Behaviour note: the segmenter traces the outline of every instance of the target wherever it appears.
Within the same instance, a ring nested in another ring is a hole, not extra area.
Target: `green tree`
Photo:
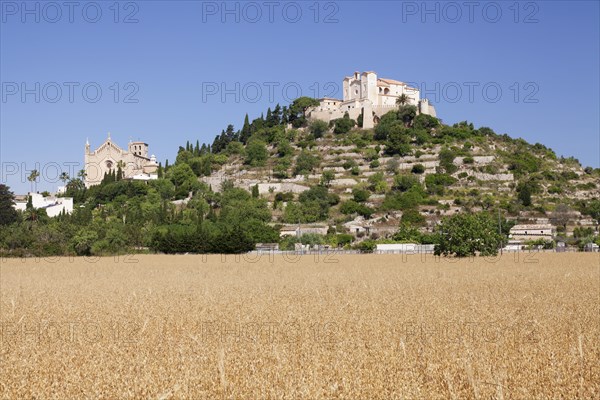
[[[408,127],[412,125],[413,121],[416,116],[417,112],[417,110],[416,106],[412,105],[401,105],[397,113],[398,115],[398,119],[402,121],[406,127]]]
[[[496,255],[503,241],[503,236],[498,233],[498,228],[496,219],[490,214],[483,212],[471,214],[463,213],[444,218],[441,223],[438,230],[439,234],[439,242],[435,247],[435,255],[453,255],[460,257],[474,256],[478,253],[482,256],[492,256]]]
[[[385,154],[392,155],[405,156],[411,154],[411,148],[410,144],[411,134],[409,130],[405,128],[400,125],[394,125],[388,130],[385,150]]]
[[[80,256],[88,256],[92,254],[92,247],[98,239],[98,235],[96,231],[90,228],[81,228],[75,235],[71,241],[71,245],[76,254]]]
[[[14,194],[10,191],[9,187],[3,184],[0,184],[0,226],[4,226],[12,224],[18,220],[18,214],[14,207]]]
[[[527,207],[532,205],[531,190],[529,185],[525,184],[521,184],[517,187],[518,199],[523,205]]]
[[[319,101],[313,98],[305,97],[300,97],[293,101],[289,108],[288,118],[293,127],[298,128],[306,125],[306,112],[309,108],[318,106],[320,104]]]
[[[327,132],[329,128],[328,124],[324,121],[320,120],[314,120],[310,123],[309,128],[310,132],[314,137],[316,139],[323,137],[323,135]]]
[[[168,179],[174,184],[175,188],[175,193],[176,197],[181,198],[187,197],[188,193],[196,189],[197,189],[199,183],[196,176],[194,172],[188,164],[176,164],[169,168],[169,172],[167,174]]]
[[[362,203],[367,201],[370,196],[370,192],[367,190],[363,188],[359,187],[352,188],[353,200],[359,203]]]
[[[349,132],[356,124],[356,122],[348,117],[343,117],[345,118],[340,118],[333,121],[332,121],[334,125],[334,133],[337,134],[344,134]]]
[[[269,154],[265,142],[258,140],[253,140],[248,143],[246,150],[246,156],[245,163],[255,167],[258,166],[264,166],[268,158]]]
[[[243,126],[240,133],[240,141],[245,144],[247,143],[252,133],[251,128],[249,121],[248,114],[246,114],[244,120]]]
[[[592,200],[586,208],[585,212],[593,218],[599,223],[600,223],[600,200]]]
[[[388,187],[387,183],[382,172],[379,172],[372,175],[368,178],[368,182],[372,191],[379,194],[385,193],[387,191]]]
[[[431,174],[426,176],[425,181],[426,188],[429,194],[439,195],[443,195],[446,187],[450,186],[456,182],[456,178],[446,174]]]
[[[295,175],[301,175],[313,172],[314,169],[319,166],[320,160],[316,155],[305,149],[301,151],[296,160]]]
[[[401,174],[394,177],[394,182],[392,186],[392,190],[397,190],[401,192],[405,192],[415,186],[420,185],[419,180],[412,175]]]
[[[325,170],[327,171],[323,171],[321,179],[321,184],[324,186],[329,187],[331,183],[335,178],[335,174],[334,172],[330,170]]]
[[[439,164],[443,171],[448,174],[451,174],[457,171],[457,166],[453,162],[457,155],[451,150],[447,148],[445,148],[440,151],[439,156]]]
[[[425,172],[425,168],[422,164],[418,163],[420,164],[416,164],[411,168],[411,172],[414,174],[422,174]]]

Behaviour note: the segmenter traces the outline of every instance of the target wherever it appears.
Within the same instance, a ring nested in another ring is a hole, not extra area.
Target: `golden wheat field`
[[[491,399],[600,398],[600,259],[598,254],[520,254],[491,259],[439,260],[432,256],[364,255],[228,257],[220,256],[136,256],[96,259],[3,260],[1,266],[1,297],[0,398],[5,399],[138,399]]]

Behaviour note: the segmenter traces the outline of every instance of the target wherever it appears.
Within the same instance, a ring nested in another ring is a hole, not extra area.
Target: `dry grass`
[[[596,254],[536,254],[527,259],[507,255],[495,262],[463,260],[454,263],[394,255],[368,256],[333,256],[326,260],[305,256],[295,262],[278,257],[253,263],[232,258],[184,256],[136,256],[131,259],[102,259],[94,263],[80,259],[48,261],[3,260],[1,267],[1,296],[0,399],[8,398],[149,398],[153,399],[274,398],[297,399],[340,398],[408,399],[465,398],[495,399],[600,398],[600,257]]]

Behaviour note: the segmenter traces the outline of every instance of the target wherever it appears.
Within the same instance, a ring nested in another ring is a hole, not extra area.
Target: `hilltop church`
[[[157,179],[158,164],[154,155],[148,157],[148,144],[140,141],[131,141],[129,142],[127,151],[120,148],[117,144],[113,142],[109,133],[107,138],[104,143],[95,150],[91,152],[89,140],[86,142],[84,155],[85,163],[85,186],[88,187],[101,183],[106,173],[116,171],[120,165],[125,179],[140,180],[150,180]]]
[[[430,115],[436,117],[435,107],[429,103],[427,99],[421,99],[419,89],[408,86],[406,83],[391,79],[378,78],[375,72],[370,71],[362,73],[355,72],[353,76],[345,77],[343,81],[343,100],[328,98],[320,99],[320,105],[306,111],[309,118],[323,120],[327,122],[335,119],[342,118],[347,111],[351,119],[357,120],[359,116],[363,115],[363,128],[372,128],[378,123],[381,116],[394,109],[398,108],[396,101],[400,96],[405,95],[409,104],[417,107],[417,113]]]

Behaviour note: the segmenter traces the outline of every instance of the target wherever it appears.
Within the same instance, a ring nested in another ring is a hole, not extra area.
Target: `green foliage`
[[[523,206],[527,207],[532,205],[531,190],[531,189],[530,185],[525,183],[525,184],[522,183],[517,186],[518,199]]]
[[[320,120],[314,120],[310,123],[309,127],[309,131],[313,136],[316,139],[322,138],[324,134],[329,130],[329,126],[327,122]]]
[[[427,190],[428,194],[439,195],[443,195],[446,187],[450,186],[456,182],[456,179],[449,175],[445,174],[431,174],[426,176],[425,183]]]
[[[410,224],[401,221],[398,231],[392,236],[392,240],[396,242],[412,243],[429,244],[434,244],[438,242],[438,236],[434,234],[435,235],[421,233],[419,230]]]
[[[421,164],[416,164],[411,168],[411,172],[414,174],[423,174],[425,171],[425,167]]]
[[[416,106],[412,105],[401,105],[397,111],[398,119],[399,120],[403,122],[405,126],[411,126],[415,118],[417,113],[417,109]]]
[[[373,240],[364,240],[354,247],[362,253],[373,253],[376,248],[376,242]]]
[[[411,225],[416,226],[422,225],[425,221],[425,217],[418,212],[417,210],[413,209],[407,209],[402,215],[401,222],[407,224]]]
[[[451,174],[457,171],[457,166],[453,162],[456,157],[456,153],[448,148],[445,148],[440,151],[439,156],[439,163],[441,170],[447,174]]]
[[[364,189],[360,187],[356,187],[352,189],[353,199],[355,202],[362,203],[366,201],[367,201],[370,196],[370,195],[369,191]]]
[[[584,209],[584,213],[585,213],[589,215],[593,218],[599,223],[600,223],[600,200],[592,200]]]
[[[524,174],[538,172],[541,165],[541,160],[529,152],[525,150],[519,150],[509,153],[505,153],[505,156],[509,165],[508,169],[513,172],[516,176],[520,176]]]
[[[420,186],[419,180],[415,177],[411,175],[399,174],[394,177],[394,182],[392,186],[392,190],[397,190],[403,192],[405,192],[417,185]]]
[[[382,172],[378,172],[368,177],[368,181],[370,190],[371,190],[376,193],[381,194],[385,193],[388,189],[388,185],[386,181]]]
[[[289,140],[285,139],[280,139],[278,143],[277,144],[277,152],[280,157],[284,157],[291,156],[293,153],[293,148],[290,143]]]
[[[91,255],[92,247],[98,238],[97,232],[88,228],[83,228],[77,232],[77,234],[72,238],[71,245],[76,254],[80,256],[87,256]]]
[[[394,156],[387,161],[386,166],[386,172],[390,173],[395,174],[397,173],[400,166],[399,158],[398,156]]]
[[[288,223],[310,223],[324,220],[328,217],[330,206],[339,203],[339,196],[328,193],[327,187],[321,186],[313,186],[308,190],[300,194],[298,199],[298,203],[289,203],[284,211],[283,220]]]
[[[260,166],[264,166],[269,156],[269,153],[266,146],[265,142],[258,140],[251,140],[246,147],[246,156],[245,163],[250,165],[254,167]]]
[[[356,125],[356,121],[353,120],[348,117],[343,117],[345,118],[340,118],[332,121],[332,122],[334,126],[334,130],[333,130],[335,134],[343,134],[347,133]]]
[[[352,169],[352,168],[357,166],[357,164],[355,160],[351,159],[346,159],[342,166],[343,166],[343,168],[347,170]]]
[[[306,97],[301,97],[295,100],[294,100],[289,109],[289,121],[293,127],[298,128],[306,125],[307,122],[305,113],[308,109],[308,108],[317,106],[320,104],[318,100],[312,98]]]
[[[414,209],[424,201],[425,196],[423,192],[422,187],[420,185],[412,187],[404,193],[396,191],[387,193],[381,205],[381,211],[394,210],[403,210]]]
[[[302,175],[307,174],[313,172],[313,170],[319,166],[320,160],[318,156],[307,150],[302,150],[298,156],[296,160],[296,164],[294,174],[297,175]]]
[[[411,135],[409,130],[400,125],[394,125],[389,129],[386,142],[385,153],[389,155],[394,155],[405,156],[411,154],[411,147],[410,145]]]
[[[346,215],[357,214],[362,216],[369,219],[374,212],[374,210],[370,208],[363,204],[357,202],[353,200],[349,200],[341,204],[340,208],[340,212]]]
[[[497,223],[491,214],[483,213],[477,213],[471,214],[461,213],[443,219],[439,229],[439,233],[440,237],[439,242],[435,247],[435,253],[438,255],[453,255],[460,257],[474,256],[478,253],[482,256],[492,256],[496,255],[504,239],[498,232]]]
[[[415,117],[413,125],[415,129],[423,129],[429,131],[440,126],[440,123],[438,119],[432,116],[425,114],[420,114]]]
[[[181,164],[176,164],[170,168],[167,174],[167,178],[173,183],[175,187],[176,197],[181,198],[187,197],[188,193],[198,188],[199,184],[195,173],[188,164],[183,163]]]
[[[4,225],[10,225],[18,220],[18,215],[17,211],[13,208],[14,202],[14,194],[10,191],[9,187],[3,184],[0,184],[0,226]]]
[[[237,141],[231,141],[227,146],[224,152],[228,155],[242,155],[242,157],[245,153],[245,149],[244,146],[241,142]]]

